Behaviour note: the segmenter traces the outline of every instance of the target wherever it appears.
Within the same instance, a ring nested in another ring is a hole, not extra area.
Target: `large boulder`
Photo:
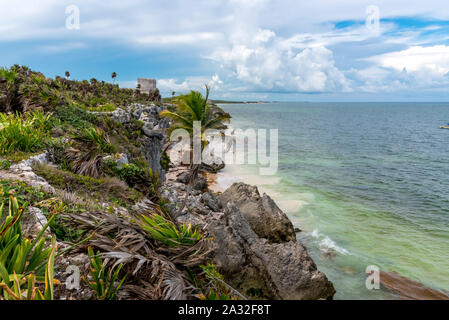
[[[236,205],[255,233],[260,237],[275,243],[280,243],[290,241],[296,241],[296,236],[293,225],[289,219],[269,196],[265,194],[261,197],[256,186],[253,186],[242,183],[235,183],[218,197],[223,207],[232,202]]]
[[[273,244],[257,236],[243,215],[233,203],[229,203],[222,218],[208,226],[209,231],[213,234],[216,247],[214,261],[218,269],[224,276],[227,282],[247,296],[256,298],[301,300],[302,299],[331,299],[335,293],[334,285],[317,268],[315,264],[308,254],[306,248],[296,242],[279,243]]]

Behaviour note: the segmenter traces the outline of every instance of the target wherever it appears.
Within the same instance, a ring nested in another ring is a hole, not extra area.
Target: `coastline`
[[[302,180],[292,181],[291,176],[288,180],[283,173],[268,178],[258,175],[256,166],[238,165],[227,165],[224,169],[215,174],[208,174],[208,185],[211,190],[218,193],[223,192],[235,181],[257,186],[261,194],[265,193],[271,197],[289,218],[295,228],[299,228],[303,232],[297,233],[297,240],[305,245],[320,270],[325,273],[334,284],[337,290],[336,299],[405,299],[412,296],[414,291],[418,291],[419,287],[423,289],[422,294],[418,294],[414,299],[428,299],[432,296],[438,296],[443,291],[442,297],[447,297],[447,291],[435,284],[428,283],[410,273],[404,272],[398,265],[385,260],[382,255],[367,256],[354,245],[357,237],[346,238],[348,233],[354,234],[354,229],[348,229],[349,225],[345,224],[344,212],[333,211],[334,207],[329,206],[328,199],[323,199],[323,194],[315,188],[301,184]],[[369,265],[379,265],[383,274],[381,290],[368,291],[365,286],[366,277],[365,268]],[[236,108],[224,108],[233,116],[230,126],[250,127],[255,125],[254,121],[246,119],[252,113],[242,112],[243,117],[233,114]],[[331,224],[320,215],[325,212],[324,218],[328,220],[329,216],[341,218],[341,223],[337,225]],[[378,238],[373,233],[373,237],[370,241],[371,246],[375,245]],[[395,274],[401,274],[400,283],[391,279],[396,279]],[[437,292],[427,296],[425,292]],[[273,112],[265,109],[261,109],[265,112]],[[325,166],[332,163],[324,162]]]
[[[266,194],[273,199],[283,212],[287,215],[288,219],[292,222],[297,234],[297,240],[303,243],[310,252],[310,248],[308,244],[304,244],[303,238],[298,236],[298,234],[302,234],[304,225],[296,223],[289,212],[299,211],[302,205],[306,205],[300,201],[294,207],[286,205],[285,201],[279,199],[280,194],[266,188],[261,184],[257,184],[257,180],[255,175],[242,175],[242,171],[236,170],[236,165],[228,166],[216,173],[206,173],[207,184],[209,190],[219,195],[227,190],[235,183],[243,183],[256,186],[259,190],[261,194]],[[390,299],[413,300],[449,300],[449,293],[436,288],[431,288],[426,286],[419,282],[413,280],[394,272],[381,271],[380,281],[385,295]],[[323,256],[330,261],[334,259],[335,255],[346,255],[350,253],[345,249],[338,247],[330,238],[326,237],[321,242],[320,249]],[[341,270],[349,276],[355,275],[356,271],[348,267]],[[315,230],[309,234],[313,238],[319,238],[319,230]],[[336,287],[337,292],[338,294],[338,287]],[[318,260],[314,258],[315,262]]]

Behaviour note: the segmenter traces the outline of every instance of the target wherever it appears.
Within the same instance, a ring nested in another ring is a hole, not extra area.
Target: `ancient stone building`
[[[138,88],[140,84],[140,92],[143,93],[150,94],[148,93],[152,92],[156,90],[156,79],[139,78],[138,81]]]

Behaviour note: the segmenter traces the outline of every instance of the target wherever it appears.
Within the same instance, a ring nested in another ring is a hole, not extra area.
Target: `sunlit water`
[[[279,128],[279,170],[275,176],[258,176],[258,167],[253,165],[228,166],[218,179],[223,186],[239,179],[251,184],[255,184],[275,199],[297,227],[303,230],[298,237],[306,246],[318,266],[336,286],[336,299],[371,299],[394,298],[390,293],[383,290],[370,291],[365,288],[365,270],[368,265],[376,265],[386,271],[394,271],[432,287],[449,290],[449,130],[438,129],[440,125],[449,122],[449,104],[423,103],[410,104],[396,103],[278,103],[274,104],[222,105],[223,109],[233,115],[232,126],[242,128]]]

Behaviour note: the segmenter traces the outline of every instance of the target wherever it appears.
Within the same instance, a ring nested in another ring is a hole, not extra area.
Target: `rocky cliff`
[[[219,195],[209,190],[205,178],[201,174],[192,187],[188,185],[188,167],[166,156],[168,120],[159,116],[160,112],[171,106],[145,101],[145,97],[128,90],[90,80],[92,83],[46,79],[40,74],[20,69],[17,73],[22,74],[15,86],[5,87],[0,80],[0,97],[15,97],[16,104],[0,105],[4,121],[3,130],[12,130],[7,122],[16,121],[35,128],[42,141],[26,151],[0,152],[0,206],[16,198],[24,216],[17,214],[17,220],[22,219],[22,237],[47,239],[41,249],[53,247],[61,253],[55,260],[55,278],[60,284],[54,292],[54,299],[101,299],[92,281],[92,256],[88,256],[88,248],[93,249],[112,271],[120,267],[118,275],[126,277],[126,281],[111,298],[128,299],[211,299],[221,298],[308,299],[331,299],[335,292],[333,285],[317,268],[304,246],[297,241],[292,223],[267,194],[261,195],[256,187],[241,183],[235,184]],[[23,95],[28,92],[34,96],[37,92],[49,89],[56,96],[65,96],[51,105],[44,101],[31,105],[37,99]],[[109,98],[124,105],[117,107],[106,106],[81,108],[77,105],[91,99],[104,100]],[[222,162],[206,163],[200,168],[200,172],[215,172],[224,167]],[[70,285],[70,270],[79,269],[84,280],[74,286]],[[19,110],[17,115],[6,115],[6,110]],[[28,91],[12,91],[29,85]],[[124,103],[135,98],[139,103]],[[28,83],[27,77],[33,77],[33,81]]]

